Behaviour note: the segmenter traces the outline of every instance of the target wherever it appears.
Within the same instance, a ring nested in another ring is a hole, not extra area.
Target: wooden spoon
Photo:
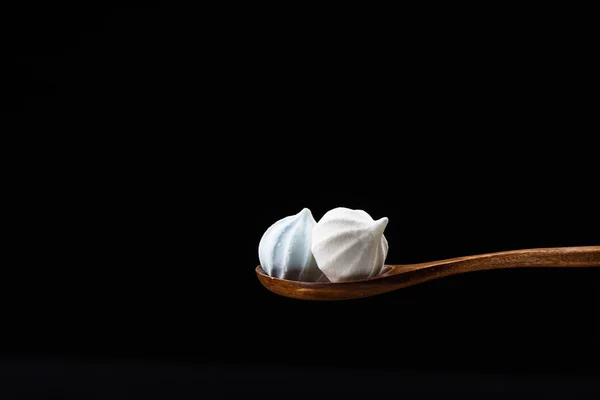
[[[525,267],[600,267],[600,246],[581,246],[579,247],[543,248],[507,251],[461,257],[415,264],[397,265],[386,265],[382,274],[375,278],[337,283],[325,282],[309,282],[285,280],[268,276],[263,270],[260,265],[256,267],[256,273],[261,284],[274,293],[288,297],[306,300],[341,300],[361,298],[388,292],[446,276],[474,271],[508,268]]]

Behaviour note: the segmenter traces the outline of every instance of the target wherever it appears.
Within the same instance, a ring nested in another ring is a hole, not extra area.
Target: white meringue
[[[362,210],[355,210],[343,207],[338,207],[327,212],[312,229],[312,239],[311,250],[319,268],[331,282],[341,282],[353,280],[366,279],[378,276],[383,270],[388,251],[388,243],[383,233],[389,221],[387,217],[374,221],[369,214]]]
[[[311,251],[312,228],[317,224],[309,208],[304,208],[298,214],[286,217],[276,222],[268,228],[261,238],[259,245],[259,259],[263,270],[271,277],[300,281],[314,281],[326,279],[318,268],[315,260]]]

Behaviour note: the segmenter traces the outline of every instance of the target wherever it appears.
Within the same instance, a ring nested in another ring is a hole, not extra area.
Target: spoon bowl
[[[342,300],[362,298],[389,292],[435,279],[457,274],[476,271],[507,268],[530,267],[600,267],[600,246],[579,246],[575,247],[541,248],[498,252],[433,261],[415,264],[393,265],[385,265],[384,269],[380,275],[369,279],[340,282],[314,282],[294,281],[271,277],[264,272],[260,265],[256,267],[255,271],[259,280],[263,286],[272,292],[285,297],[307,300]]]

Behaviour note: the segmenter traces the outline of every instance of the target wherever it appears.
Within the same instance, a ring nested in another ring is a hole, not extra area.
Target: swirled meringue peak
[[[271,277],[300,281],[314,281],[326,279],[318,267],[311,251],[312,228],[317,224],[309,208],[304,208],[298,214],[286,217],[276,222],[268,228],[261,238],[259,245],[259,259],[263,270]]]
[[[388,243],[383,233],[389,221],[387,217],[375,220],[365,211],[339,207],[327,212],[313,228],[311,249],[319,268],[331,282],[341,282],[376,277],[382,272],[388,251]]]

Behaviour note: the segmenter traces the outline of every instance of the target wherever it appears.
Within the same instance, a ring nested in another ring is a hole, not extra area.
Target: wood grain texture
[[[387,269],[382,275],[372,279],[339,283],[321,282],[310,282],[292,281],[270,277],[263,271],[260,265],[256,267],[256,273],[261,284],[270,291],[283,296],[306,300],[340,300],[362,298],[392,291],[435,279],[457,274],[476,271],[507,268],[564,267],[600,267],[600,246],[581,246],[578,247],[543,248],[507,251],[468,256],[415,264],[397,265],[386,265]]]

